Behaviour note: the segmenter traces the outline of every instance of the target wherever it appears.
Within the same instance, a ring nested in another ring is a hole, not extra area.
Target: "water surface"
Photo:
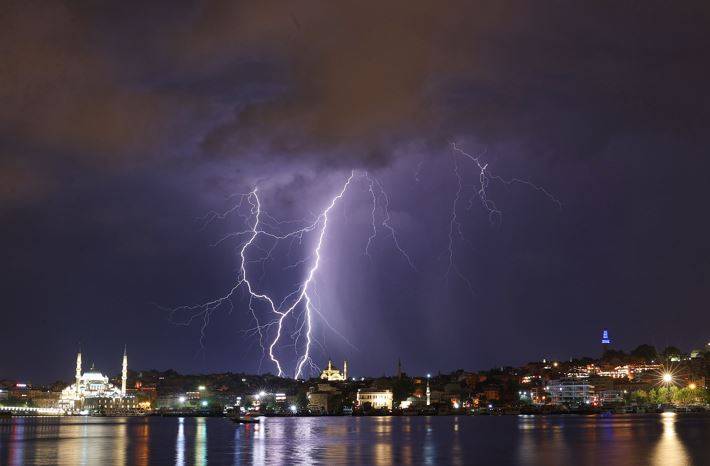
[[[137,465],[328,464],[378,465],[391,464],[480,464],[541,465],[571,464],[577,465],[710,465],[710,417],[698,415],[647,415],[604,418],[588,416],[365,417],[268,418],[260,425],[236,425],[224,418],[99,418],[77,417],[53,418],[16,418],[0,420],[0,465]]]

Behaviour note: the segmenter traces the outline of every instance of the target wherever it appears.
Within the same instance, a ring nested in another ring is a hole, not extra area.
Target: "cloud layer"
[[[414,140],[439,146],[460,135],[473,135],[480,143],[489,144],[516,139],[562,156],[571,150],[594,152],[606,143],[608,136],[626,131],[674,131],[694,137],[708,119],[708,94],[704,91],[710,75],[702,56],[707,44],[707,9],[689,2],[672,9],[666,3],[574,5],[562,2],[450,2],[444,8],[436,2],[305,2],[284,5],[278,2],[151,3],[150,7],[119,3],[96,5],[67,2],[10,2],[3,7],[0,24],[3,64],[0,74],[0,139],[3,157],[57,157],[103,169],[130,166],[164,157],[294,157],[347,166],[379,166],[387,164],[395,147]]]

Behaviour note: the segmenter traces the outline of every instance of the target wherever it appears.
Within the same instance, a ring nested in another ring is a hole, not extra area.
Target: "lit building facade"
[[[594,401],[594,388],[586,379],[568,378],[550,380],[547,388],[550,398],[550,402],[553,404],[576,405],[589,404]]]
[[[86,411],[122,410],[135,408],[135,401],[134,397],[126,395],[127,369],[127,355],[124,348],[122,367],[122,379],[120,388],[110,383],[108,377],[97,371],[92,367],[90,371],[82,373],[82,355],[80,351],[77,355],[75,374],[75,383],[63,389],[59,399],[59,406],[67,412]]]
[[[321,379],[329,381],[347,381],[347,361],[344,361],[343,366],[343,371],[341,374],[340,370],[334,367],[331,360],[329,360],[327,369],[323,370],[320,376]]]
[[[375,409],[386,409],[391,410],[393,405],[393,393],[389,390],[366,390],[360,389],[357,393],[357,402],[358,406],[362,406],[366,403],[370,403],[371,407]]]

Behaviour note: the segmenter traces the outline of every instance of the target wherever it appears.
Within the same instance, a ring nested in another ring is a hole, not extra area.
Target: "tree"
[[[631,352],[631,356],[643,360],[647,362],[658,359],[658,355],[656,349],[653,345],[641,344]]]
[[[636,390],[638,391],[631,392],[629,395],[629,400],[632,402],[643,405],[649,402],[649,394],[646,392],[642,390]]]
[[[609,349],[604,352],[602,359],[603,361],[609,363],[614,363],[618,364],[626,362],[627,356],[622,350],[617,350]]]
[[[685,405],[700,403],[707,403],[708,397],[708,390],[699,387],[693,388],[687,387],[679,389],[674,393],[673,399],[674,403]]]
[[[404,378],[400,380],[395,380],[392,385],[393,395],[393,401],[398,404],[400,402],[407,399],[414,391],[414,384],[412,380],[408,378]]]
[[[678,357],[682,355],[683,354],[681,350],[676,347],[672,346],[668,346],[663,350],[662,354],[665,359],[669,359],[674,356]]]
[[[668,404],[672,403],[677,396],[678,388],[674,386],[669,387],[671,388],[665,387],[660,387],[657,391],[657,397],[656,404]]]

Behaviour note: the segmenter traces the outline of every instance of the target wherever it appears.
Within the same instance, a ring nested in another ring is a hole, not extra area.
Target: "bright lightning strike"
[[[228,234],[214,244],[219,244],[229,239],[246,238],[239,248],[240,266],[236,282],[223,296],[204,303],[192,306],[181,306],[171,310],[171,320],[179,313],[188,312],[188,319],[177,322],[187,326],[198,318],[202,319],[200,343],[204,348],[205,332],[213,312],[227,302],[232,307],[232,300],[240,290],[245,291],[248,301],[248,308],[256,324],[250,331],[258,335],[261,348],[275,366],[280,377],[285,375],[284,365],[275,352],[284,336],[286,320],[297,312],[300,324],[292,336],[296,347],[300,338],[305,340],[303,351],[298,357],[293,377],[297,379],[303,376],[306,366],[315,368],[310,356],[313,339],[312,335],[314,314],[322,315],[314,303],[314,281],[322,259],[322,247],[327,235],[330,214],[352,185],[357,173],[353,170],[324,210],[305,226],[283,234],[272,233],[265,228],[294,222],[280,222],[263,211],[257,187],[245,194],[238,195],[239,201],[225,212],[211,212],[203,218],[204,226],[217,219],[223,219],[239,210],[246,202],[250,206],[246,230]],[[306,275],[296,288],[279,302],[268,293],[258,290],[248,268],[249,263],[268,261],[278,242],[285,240],[302,242],[304,235],[315,231],[317,237],[313,249],[308,257],[297,261],[286,268],[293,268],[311,260]],[[366,180],[372,203],[371,213],[372,231],[365,247],[365,254],[369,256],[369,249],[377,237],[378,228],[377,221],[378,210],[383,211],[380,226],[387,231],[397,250],[414,269],[413,260],[400,245],[396,231],[390,223],[389,198],[382,185],[377,179],[365,172],[359,176]],[[256,303],[264,303],[272,319],[265,323],[261,323],[255,307]],[[256,244],[260,237],[272,240],[274,245],[264,250]],[[263,255],[256,260],[248,260],[251,249],[263,250]],[[265,343],[268,333],[273,327],[275,334],[269,342]],[[333,328],[323,319],[328,327]],[[341,335],[334,329],[335,334]]]
[[[306,326],[306,345],[304,353],[297,365],[294,378],[298,379],[301,375],[304,364],[310,359],[310,354],[312,323],[312,304],[311,297],[308,293],[310,287],[321,260],[321,248],[327,229],[328,219],[328,215],[338,201],[342,198],[355,174],[353,170],[340,192],[333,198],[328,206],[316,220],[316,224],[321,223],[322,225],[318,236],[318,240],[314,250],[315,259],[313,264],[309,270],[306,278],[301,286],[301,290],[296,300],[283,312],[274,309],[275,312],[281,314],[278,323],[277,332],[276,336],[269,347],[269,355],[271,360],[276,364],[278,371],[278,375],[281,376],[283,372],[280,362],[274,355],[273,351],[281,336],[283,321],[300,303],[305,302]]]
[[[315,281],[323,257],[323,245],[327,238],[330,215],[353,185],[356,177],[364,180],[371,203],[369,214],[371,229],[364,248],[364,255],[371,259],[370,252],[380,230],[385,231],[396,250],[415,272],[414,261],[401,245],[395,228],[391,225],[390,198],[379,180],[367,172],[359,173],[353,170],[324,209],[308,221],[278,221],[262,209],[258,187],[254,187],[250,192],[233,196],[239,200],[225,212],[211,212],[202,219],[204,228],[213,221],[223,219],[232,214],[241,215],[241,208],[248,203],[248,215],[244,215],[247,229],[231,233],[218,240],[215,245],[234,238],[241,242],[238,251],[240,262],[236,280],[231,288],[221,297],[194,306],[181,306],[171,310],[171,320],[179,313],[187,312],[188,318],[177,323],[189,325],[196,319],[203,319],[200,331],[200,345],[204,348],[207,327],[213,312],[225,304],[233,308],[233,299],[242,291],[247,297],[249,311],[256,325],[246,332],[258,336],[263,358],[267,355],[276,368],[279,377],[287,374],[284,365],[277,355],[277,349],[283,346],[284,337],[290,337],[296,352],[296,361],[292,376],[297,379],[303,377],[307,369],[318,370],[311,358],[311,350],[314,343],[313,332],[315,315],[320,316],[326,326],[342,337],[328,322],[318,308]],[[561,203],[546,190],[528,181],[516,178],[506,180],[491,174],[487,164],[481,161],[481,156],[472,156],[452,142],[453,171],[457,186],[453,200],[448,227],[448,266],[445,276],[453,272],[473,291],[472,283],[461,271],[455,261],[455,238],[465,239],[458,211],[464,187],[459,158],[472,161],[478,172],[478,186],[474,193],[480,200],[492,223],[502,220],[502,212],[489,197],[487,189],[492,179],[508,186],[518,182],[541,192],[561,208]],[[254,279],[250,271],[250,264],[261,264],[263,278],[266,262],[272,259],[272,254],[280,242],[289,240],[289,257],[294,241],[301,245],[306,234],[314,233],[316,237],[312,252],[284,268],[289,270],[308,263],[305,275],[289,293],[279,301],[270,294],[257,288],[260,279]],[[262,323],[257,312],[257,304],[265,306],[269,319]],[[296,223],[306,225],[284,233],[279,233],[284,227]],[[286,322],[294,320],[296,329],[289,335],[286,331]],[[415,180],[419,182],[420,162],[415,173]],[[271,241],[270,247],[262,247],[263,241]],[[262,253],[254,259],[254,251]]]

